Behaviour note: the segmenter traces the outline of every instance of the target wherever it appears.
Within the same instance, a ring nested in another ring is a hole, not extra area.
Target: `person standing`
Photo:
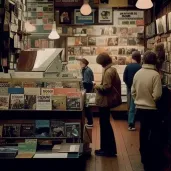
[[[132,63],[128,65],[127,66],[125,69],[123,77],[123,79],[127,87],[127,93],[128,93],[127,95],[129,100],[128,104],[129,108],[128,119],[128,126],[129,124],[128,129],[129,131],[133,131],[136,130],[135,125],[135,113],[136,113],[134,101],[131,95],[131,88],[133,81],[134,75],[135,75],[137,71],[141,69],[141,64],[140,66],[141,60],[141,55],[138,51],[134,51],[136,52],[133,52],[132,57]]]
[[[85,89],[86,93],[92,93],[93,87],[93,83],[94,79],[93,70],[92,72],[91,68],[88,67],[89,62],[84,58],[80,59],[80,64],[81,68],[82,78],[83,88]],[[87,105],[85,108],[85,113],[88,123],[87,121],[86,127],[93,127],[93,115],[90,108]]]
[[[121,104],[121,82],[118,74],[116,70],[112,65],[112,60],[110,56],[106,53],[102,53],[97,56],[96,61],[99,64],[103,67],[102,81],[100,85],[96,85],[94,88],[96,91],[96,104],[99,108],[100,122],[100,147],[102,147],[98,150],[95,150],[95,154],[98,156],[108,156],[112,157],[116,156],[117,152],[116,144],[113,130],[110,121],[110,108],[115,107],[120,104]]]
[[[143,58],[143,62],[142,69],[141,69],[135,74],[131,91],[137,110],[137,112],[136,112],[140,117],[140,146],[141,160],[144,165],[144,167],[145,171],[150,171],[154,170],[156,171],[160,171],[159,162],[160,164],[160,120],[159,113],[157,110],[156,104],[162,94],[162,87],[160,75],[157,71],[156,69],[157,59],[156,54],[150,51],[148,51],[144,54]]]

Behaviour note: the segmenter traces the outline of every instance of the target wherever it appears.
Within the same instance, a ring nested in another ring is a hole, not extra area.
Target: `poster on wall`
[[[59,15],[59,23],[62,24],[71,24],[71,12],[66,10],[60,10]]]
[[[144,12],[140,10],[133,11],[127,10],[128,11],[122,10],[114,10],[113,15],[113,20],[114,20],[113,22],[115,26],[143,26],[144,24]]]
[[[77,24],[94,24],[94,11],[89,15],[85,16],[80,13],[80,9],[75,9],[74,14],[74,23]]]
[[[168,28],[170,32],[171,30],[171,12],[169,13],[168,14],[168,18],[167,16],[168,22]]]
[[[99,8],[99,12],[98,21],[100,23],[112,23],[113,17],[113,13],[112,8]]]

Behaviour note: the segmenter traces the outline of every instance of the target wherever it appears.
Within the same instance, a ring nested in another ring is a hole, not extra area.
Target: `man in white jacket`
[[[157,60],[156,54],[150,51],[148,51],[144,54],[143,58],[143,62],[142,69],[141,69],[135,74],[132,87],[131,90],[132,96],[136,105],[137,113],[140,117],[140,146],[141,160],[144,165],[144,167],[145,171],[159,171],[160,169],[158,164],[160,163],[159,160],[159,131],[160,121],[159,116],[156,105],[157,99],[158,101],[162,94],[162,88],[161,79],[159,74],[156,70],[156,66]]]

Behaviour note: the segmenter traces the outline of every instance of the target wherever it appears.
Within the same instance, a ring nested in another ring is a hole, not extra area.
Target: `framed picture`
[[[168,30],[171,31],[171,11],[169,14],[168,12],[167,20],[168,26]]]
[[[71,24],[71,12],[67,10],[60,10],[59,15],[59,23],[62,24]]]
[[[101,23],[112,23],[113,19],[113,12],[112,8],[99,8],[98,22]]]
[[[162,18],[160,18],[156,20],[156,22],[157,34],[161,34],[164,33],[163,22],[162,23]]]

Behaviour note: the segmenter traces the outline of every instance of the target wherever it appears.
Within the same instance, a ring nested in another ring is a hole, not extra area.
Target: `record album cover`
[[[67,137],[70,138],[79,138],[80,136],[80,130],[81,132],[80,127],[80,123],[66,123],[65,126],[65,132]]]
[[[65,135],[65,123],[61,121],[55,120],[51,120],[51,127],[50,125],[51,135],[53,137],[64,137]]]
[[[24,94],[11,94],[10,109],[24,109]]]

